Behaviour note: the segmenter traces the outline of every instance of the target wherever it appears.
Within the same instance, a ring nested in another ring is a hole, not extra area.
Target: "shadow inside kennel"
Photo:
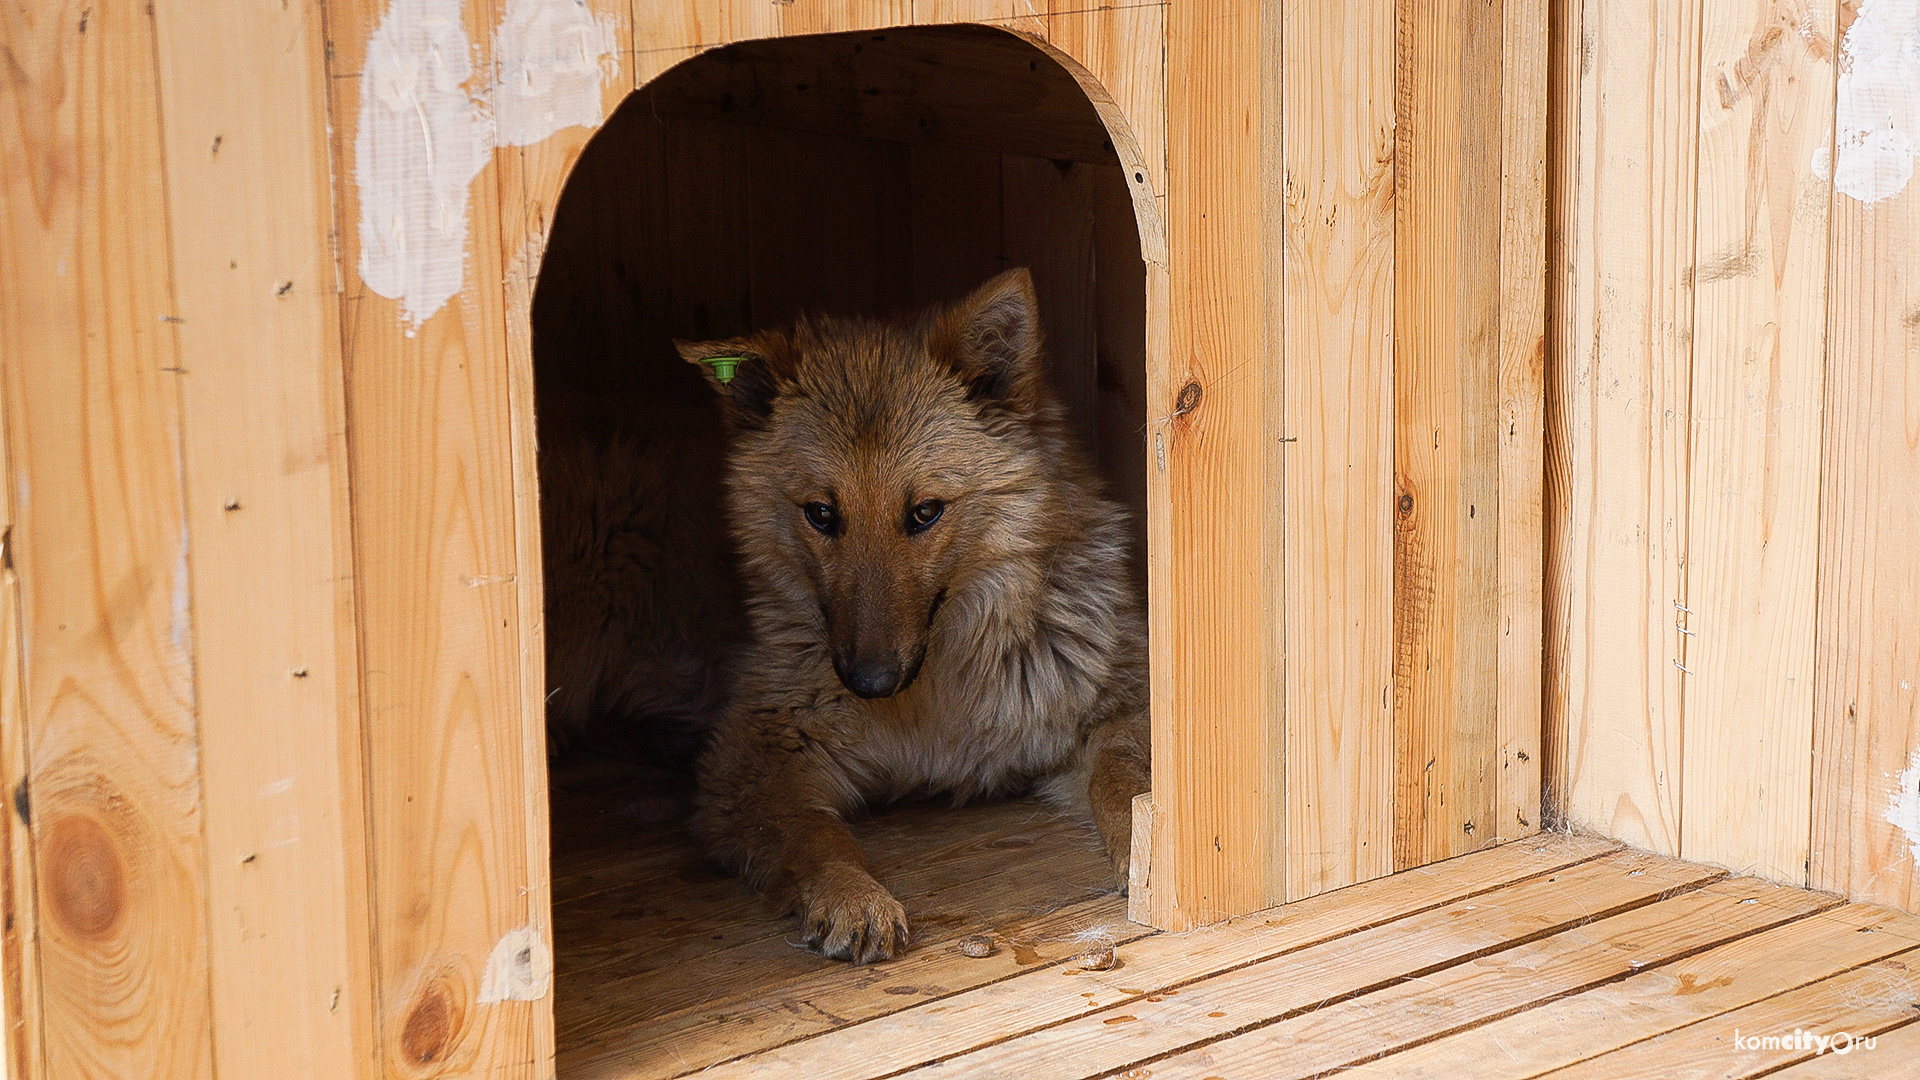
[[[885,316],[957,299],[1001,270],[1025,265],[1034,275],[1054,386],[1112,494],[1134,513],[1135,585],[1144,591],[1146,283],[1129,184],[1103,123],[1073,77],[1032,44],[996,29],[954,27],[747,42],[690,59],[629,98],[582,153],[557,208],[532,307],[547,579],[550,715],[568,714],[574,733],[551,767],[557,1025],[561,1075],[674,1075],[790,1038],[862,1007],[831,999],[865,986],[833,982],[845,968],[791,946],[792,924],[706,860],[685,829],[690,739],[672,722],[636,721],[668,708],[607,673],[625,663],[628,684],[670,685],[676,702],[719,695],[683,658],[727,645],[741,633],[738,599],[699,587],[731,555],[719,510],[726,439],[711,390],[671,341],[725,338],[789,321],[800,312]],[[1075,934],[1128,925],[1092,828],[1027,801],[955,810],[930,804],[885,811],[856,830],[878,877],[907,907],[915,935],[905,964],[982,930],[1009,944],[980,964],[1022,966],[1075,947]],[[570,460],[646,489],[648,523],[622,520],[606,501],[563,489]],[[583,578],[555,565],[568,544],[601,543],[620,531],[620,565]],[[619,607],[633,594],[652,605],[650,634],[600,634],[595,628],[637,618]],[[806,1003],[777,1024],[762,1005],[774,999]],[[898,985],[880,1003],[911,1003]]]

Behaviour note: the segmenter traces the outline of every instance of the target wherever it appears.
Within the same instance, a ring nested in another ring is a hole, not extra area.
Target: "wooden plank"
[[[1693,0],[1660,0],[1650,6],[1563,2],[1563,41],[1568,51],[1562,76],[1561,206],[1565,208],[1554,322],[1565,329],[1559,339],[1553,405],[1559,417],[1551,519],[1561,523],[1553,548],[1551,697],[1561,803],[1568,821],[1668,855],[1679,851],[1681,822],[1681,659],[1675,605],[1684,602],[1695,182],[1694,126],[1699,85],[1699,5]]]
[[[1149,584],[1155,829],[1150,896],[1153,923],[1165,929],[1182,929],[1268,906],[1284,898],[1284,794],[1278,565],[1282,527],[1277,439],[1283,342],[1271,310],[1281,284],[1265,260],[1280,240],[1280,209],[1265,194],[1275,179],[1279,110],[1263,81],[1278,33],[1279,7],[1203,0],[1167,12],[1167,80],[1183,90],[1169,101],[1168,243],[1171,322],[1166,366],[1150,360],[1148,413],[1157,481],[1150,489],[1150,511],[1166,508],[1167,532],[1150,525],[1150,537],[1167,542],[1151,555]]]
[[[1053,0],[1048,4],[1046,49],[1076,78],[1106,128],[1106,134],[1127,173],[1140,231],[1143,256],[1150,262],[1164,262],[1166,255],[1163,200],[1166,191],[1168,100],[1167,94],[1166,5],[1157,3],[1106,7],[1081,3],[1077,0]]]
[[[1908,978],[1914,964],[1920,961],[1920,950],[1909,951],[1586,1060],[1556,1073],[1556,1079],[1605,1078],[1609,1080],[1716,1080],[1752,1077],[1816,1056],[1813,1043],[1790,1050],[1747,1049],[1733,1045],[1736,1037],[1772,1035],[1792,1037],[1797,1031],[1826,1034],[1844,1030],[1858,1038],[1910,1023],[1920,1005],[1920,992]]]
[[[781,129],[757,128],[746,130],[754,166],[750,174],[752,324],[764,326],[789,322],[804,312],[843,316],[880,314],[881,276],[897,274],[891,267],[910,266],[910,257],[881,262],[884,230],[879,213],[881,186],[897,178],[886,175],[880,145],[866,140]]]
[[[1148,457],[1146,441],[1147,363],[1147,267],[1141,256],[1140,236],[1126,173],[1109,169],[1094,182],[1095,250],[1094,289],[1098,315],[1096,350],[1096,460],[1111,495],[1128,507],[1134,580],[1144,596],[1147,552],[1147,483]]]
[[[1493,840],[1498,789],[1499,501],[1498,384],[1500,332],[1501,98],[1500,10],[1463,0],[1401,0],[1395,154],[1396,280],[1429,282],[1428,287],[1395,289],[1393,409],[1396,499],[1394,566],[1395,799],[1394,867],[1403,868],[1470,851]]]
[[[1008,265],[1004,253],[1001,221],[1003,165],[1000,153],[928,142],[911,146],[911,210],[913,303],[920,305],[950,302],[963,296]]]
[[[1292,519],[1313,526],[1287,529],[1285,559],[1287,577],[1286,639],[1304,646],[1287,650],[1287,896],[1289,901],[1386,874],[1393,869],[1393,488],[1394,212],[1393,145],[1395,6],[1390,0],[1358,5],[1286,4],[1282,69],[1285,82],[1285,324],[1288,379],[1285,412],[1285,506]]]
[[[1309,1010],[1323,1003],[1411,977],[1448,985],[1443,969],[1539,935],[1559,932],[1709,881],[1717,872],[1647,855],[1623,853],[1509,887],[1491,895],[1467,899],[1275,958],[1188,983],[1160,978],[1131,958],[1139,949],[1129,949],[1129,970],[1112,978],[1150,988],[1066,1022],[943,1060],[942,1065],[968,1077],[1019,1078],[1029,1076],[1034,1062],[1046,1062],[1048,1075],[1063,1080],[1087,1080],[1217,1038],[1245,1027]],[[1272,1077],[1276,1066],[1291,1069],[1304,1062],[1267,1057],[1255,1075]],[[967,1044],[950,1027],[939,1048],[943,1056]],[[1470,1015],[1479,1003],[1465,986],[1455,1007]],[[1205,1076],[1212,1068],[1188,1062],[1193,1076]],[[1383,1034],[1388,1040],[1405,1036],[1389,1022]]]
[[[468,234],[459,292],[415,327],[397,302],[375,293],[360,276],[362,197],[399,201],[400,214],[422,213],[439,200],[400,201],[401,192],[362,193],[356,181],[338,184],[341,259],[347,303],[343,321],[363,703],[369,731],[367,749],[380,1054],[385,1068],[403,1076],[431,1069],[510,1077],[543,1076],[550,1047],[551,1001],[543,980],[545,851],[528,829],[539,817],[538,769],[530,767],[524,677],[535,660],[520,605],[516,473],[497,172],[488,164],[466,188],[470,201],[437,212],[464,214]],[[336,71],[364,74],[371,34],[398,10],[368,1],[329,8],[328,26]],[[356,178],[363,79],[334,78],[332,115],[336,175]],[[435,26],[436,35],[466,34],[478,73],[486,73],[497,12],[485,2],[464,6],[465,27]],[[511,969],[525,949],[524,979],[502,1001],[487,968]],[[391,41],[402,61],[430,46],[423,33]],[[461,149],[457,126],[440,151]]]
[[[1751,878],[1718,881],[1700,890],[1567,929],[1552,936],[1481,957],[1371,993],[1302,1013],[1153,1062],[1153,1074],[1165,1080],[1195,1080],[1210,1075],[1258,1076],[1268,1080],[1305,1080],[1444,1035],[1566,994],[1679,961],[1693,953],[1840,904],[1838,897],[1773,887]],[[1218,1004],[1244,1026],[1247,1013]]]
[[[1125,900],[1109,895],[1042,915],[1023,914],[965,926],[964,931],[945,930],[913,953],[851,979],[844,969],[817,970],[805,977],[777,982],[731,1000],[712,1002],[624,1030],[602,1032],[570,1049],[562,1042],[562,1074],[580,1080],[653,1080],[693,1073],[746,1054],[781,1045],[1010,978],[1039,965],[1054,965],[1086,950],[1088,933],[1121,947],[1152,931],[1123,921]],[[963,956],[955,947],[956,937],[986,930],[996,939],[996,951],[984,960]]]
[[[1499,775],[1492,836],[1500,841],[1529,834],[1540,828],[1542,739],[1545,444],[1543,403],[1545,371],[1546,175],[1548,0],[1507,0],[1502,4],[1500,308],[1498,398],[1498,560],[1499,598],[1496,716]]]
[[[916,143],[937,142],[968,148],[1111,165],[1121,160],[1100,117],[1076,81],[1021,37],[981,26],[837,35],[828,38],[745,41],[713,54],[660,82],[652,95],[660,115],[791,129],[836,136]]]
[[[1784,1080],[1912,1080],[1920,1075],[1920,1023],[1909,1023],[1890,1031],[1874,1036],[1872,1048],[1850,1048],[1846,1055],[1831,1052],[1769,1075]]]
[[[1851,904],[1734,941],[1683,960],[1421,1044],[1380,1059],[1343,1070],[1343,1075],[1371,1079],[1393,1077],[1405,1080],[1441,1080],[1468,1072],[1488,1080],[1517,1080],[1538,1075],[1760,1001],[1787,988],[1815,982],[1912,948],[1917,940],[1914,920],[1883,909]]]
[[[165,175],[152,20],[141,7],[72,4],[9,7],[0,20],[9,69],[0,104],[0,338],[9,344],[3,372],[12,523],[10,549],[20,588],[19,624],[27,678],[10,731],[26,741],[26,784],[9,792],[31,822],[39,923],[29,927],[45,1023],[38,1060],[28,1060],[24,1076],[212,1077],[205,863],[180,450],[179,367],[166,232]]]
[[[529,879],[522,891],[528,917],[527,929],[536,942],[552,943],[550,825],[548,820],[544,584],[538,478],[533,305],[536,281],[564,185],[596,128],[572,124],[528,146],[502,146],[496,151],[501,255],[505,294],[506,389],[513,495],[515,618],[519,647],[518,762],[503,754],[502,766],[519,770],[524,793],[524,862]],[[610,115],[634,88],[632,71],[621,63],[625,43],[632,41],[632,6],[622,0],[589,0],[582,13],[607,31],[609,52],[593,58],[601,75],[600,115]],[[548,1070],[554,1054],[552,998],[543,993],[532,1009],[532,1057],[535,1070]],[[518,59],[528,70],[521,78],[537,79],[539,64],[556,62],[539,55]],[[510,84],[517,73],[507,69],[500,78]],[[526,47],[539,51],[546,43],[535,40]]]
[[[1739,0],[1707,0],[1702,9],[1693,375],[1691,402],[1687,666],[1681,855],[1741,868],[1778,880],[1805,882],[1808,869],[1812,745],[1814,598],[1819,501],[1821,392],[1825,356],[1830,184],[1811,175],[1814,151],[1829,144],[1834,88],[1835,5],[1830,1],[1750,5]]]
[[[1920,507],[1910,495],[1920,489],[1920,441],[1914,437],[1914,403],[1920,400],[1920,339],[1911,320],[1920,303],[1920,194],[1910,191],[1870,205],[1836,192],[1833,207],[1833,249],[1824,415],[1814,698],[1814,765],[1811,879],[1814,886],[1913,911],[1920,910],[1920,880],[1912,850],[1920,835],[1920,819],[1908,819],[1905,831],[1891,820],[1898,796],[1920,786],[1920,695],[1913,690],[1920,679],[1920,568]]]
[[[195,684],[205,808],[216,1071],[224,1075],[372,1075],[376,1054],[359,684],[354,634],[344,409],[327,117],[327,76],[320,8],[229,4],[157,9],[158,52],[165,121],[168,209],[181,355],[187,536],[180,553],[190,578]]]
[[[1082,446],[1091,449],[1095,442],[1097,343],[1094,188],[1098,166],[1008,154],[1003,156],[1002,213],[1003,247],[1010,265],[1027,267],[1032,273],[1046,343],[1050,382],[1060,398]]]
[[[4,815],[4,826],[0,826],[0,933],[0,1029],[0,1075],[31,1078],[40,1070],[42,1018],[34,939],[38,925],[37,892],[30,822],[17,811]],[[0,499],[0,717],[23,718],[26,678],[19,579],[12,557],[13,532],[12,499]],[[15,792],[25,792],[29,771],[28,743],[30,734],[25,723],[11,723],[0,734],[0,789],[11,803]],[[0,477],[15,477],[8,454],[4,408],[0,410]]]
[[[1037,967],[1025,975],[724,1065],[702,1074],[709,1078],[803,1076],[821,1079],[878,1075],[920,1063],[938,1046],[941,1055],[1018,1035],[1139,998],[1144,993],[1293,953],[1375,926],[1392,923],[1515,881],[1555,873],[1608,849],[1602,841],[1578,839],[1510,845],[1471,859],[1419,869],[1305,900],[1278,912],[1255,914],[1182,935],[1165,934],[1142,938],[1119,952],[1120,966],[1109,972],[1082,972],[1065,991],[1059,968]]]
[[[674,883],[673,895],[635,894],[629,877],[629,887],[565,902],[561,915],[569,929],[566,954],[569,977],[596,977],[608,984],[596,988],[596,997],[632,992],[610,984],[645,985],[643,1014],[659,1015],[678,988],[695,985],[714,990],[717,976],[739,965],[724,955],[754,942],[791,937],[793,925],[785,915],[767,912],[766,902],[734,878],[712,874],[703,852],[661,879]],[[924,913],[934,898],[956,895],[970,904],[982,902],[975,893],[1009,888],[996,871],[1007,866],[1009,852],[1038,844],[1055,849],[1033,902],[1061,903],[1109,888],[1111,872],[1079,822],[1061,820],[1040,825],[983,829],[960,815],[971,827],[942,830],[923,828],[915,837],[911,851],[885,853],[868,842],[874,875],[913,913]],[[670,910],[689,932],[648,937],[644,931]],[[915,944],[935,926],[910,922]],[[784,950],[810,967],[819,962],[793,949]],[[762,968],[755,977],[770,978],[774,973]]]

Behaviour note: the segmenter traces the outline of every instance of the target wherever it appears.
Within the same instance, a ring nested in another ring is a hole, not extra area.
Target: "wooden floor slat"
[[[1477,1080],[1510,1080],[1538,1076],[1626,1044],[1659,1035],[1744,1006],[1785,989],[1811,983],[1914,947],[1920,920],[1878,907],[1850,905],[1825,911],[1786,926],[1748,936],[1674,964],[1405,1050],[1381,1061],[1344,1072],[1355,1080],[1376,1080],[1387,1077],[1432,1080],[1455,1077],[1469,1064]]]
[[[1800,1079],[1913,1075],[1920,1011],[1906,965],[1920,962],[1920,918],[1629,850],[1597,837],[1542,835],[1188,933],[1166,934],[1129,923],[1085,828],[1030,801],[962,808],[910,806],[855,825],[877,876],[904,899],[916,930],[907,956],[861,969],[819,958],[790,945],[791,922],[709,867],[678,825],[631,824],[617,777],[566,787],[567,769],[555,769],[556,1008],[560,1080],[876,1079],[895,1076],[1267,1080],[1329,1075],[1354,1078],[1744,1076],[1779,1068]],[[1886,1051],[1838,1058],[1735,1052],[1732,1033],[1783,1025],[1878,1034]],[[1119,966],[1093,973],[1067,962],[1093,938],[1114,942]],[[962,956],[957,939],[984,931],[998,944],[986,959]]]
[[[1544,938],[1204,1046],[1153,1064],[1155,1080],[1196,1080],[1214,1076],[1255,1077],[1271,1080],[1312,1077],[1515,1012],[1553,998],[1674,961],[1708,947],[1786,923],[1840,902],[1835,897],[1779,888],[1751,879],[1731,879]],[[1480,1074],[1469,1057],[1449,1060],[1449,1075]]]
[[[1844,1053],[1829,1052],[1769,1075],[1769,1080],[1915,1080],[1920,1077],[1920,1016],[1915,1021],[1873,1038],[1873,1047],[1851,1047]]]
[[[1912,965],[1920,960],[1920,950],[1912,950],[1592,1058],[1552,1075],[1558,1080],[1714,1080],[1760,1076],[1785,1064],[1816,1057],[1815,1047],[1796,1049],[1743,1049],[1735,1039],[1844,1031],[1866,1037],[1912,1022],[1920,1005]]]
[[[1174,964],[1153,970],[1150,986],[1178,986],[1178,990],[1133,996],[1089,1015],[948,1060],[956,1074],[983,1080],[1031,1080],[1034,1061],[1048,1061],[1051,1080],[1085,1080],[1280,1016],[1296,1013],[1401,978],[1419,975],[1617,911],[1655,902],[1672,890],[1692,888],[1720,876],[1719,872],[1650,856],[1622,853],[1521,882],[1489,895],[1473,897],[1182,986],[1161,974]],[[928,1014],[925,1023],[934,1045],[920,1045],[919,1053],[951,1048],[957,1041],[941,1015]],[[1122,971],[1099,981],[1113,983],[1139,979],[1143,973]],[[739,1075],[782,1076],[790,1074],[757,1067]],[[1040,986],[1039,994],[1062,995],[1062,989]],[[1133,955],[1144,949],[1128,949],[1130,966],[1141,967]]]

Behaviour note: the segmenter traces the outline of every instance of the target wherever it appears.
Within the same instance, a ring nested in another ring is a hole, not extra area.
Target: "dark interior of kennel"
[[[689,59],[627,99],[581,155],[557,208],[533,306],[537,407],[543,443],[566,425],[675,431],[680,468],[710,468],[718,486],[721,436],[710,390],[670,341],[725,337],[790,320],[800,311],[881,315],[957,298],[999,270],[1026,265],[1035,276],[1054,384],[1114,495],[1134,511],[1137,576],[1144,580],[1145,278],[1127,179],[1100,118],[1074,77],[1030,43],[996,29],[957,27],[746,42]],[[576,752],[554,763],[552,785],[557,1011],[562,1075],[674,1075],[667,1060],[713,1062],[779,1038],[774,1030],[699,1020],[767,999],[804,1000],[806,980],[830,964],[787,945],[784,922],[708,866],[682,833],[656,774],[604,753]],[[907,902],[921,950],[984,928],[1043,938],[1124,912],[1085,828],[1027,804],[960,815],[899,811],[862,826],[878,876]]]

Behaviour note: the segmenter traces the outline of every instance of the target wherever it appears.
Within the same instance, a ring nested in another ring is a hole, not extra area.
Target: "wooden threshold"
[[[675,1077],[871,1080],[902,1075],[1063,1080],[1283,1080],[1333,1074],[1361,1077],[1920,1077],[1920,918],[1626,849],[1588,836],[1540,835],[1188,933],[1162,933],[1128,922],[1089,829],[1028,800],[966,808],[913,805],[864,821],[857,830],[879,877],[907,904],[916,936],[906,957],[862,969],[823,960],[789,944],[790,921],[773,915],[737,881],[712,872],[677,824],[646,824],[667,810],[621,769],[571,767],[554,776],[556,1001],[560,1080],[668,1080]],[[1110,971],[1080,971],[1073,958],[1108,943],[1119,961]],[[1795,1034],[1873,1038],[1841,1056]],[[997,947],[984,959],[962,955],[957,941],[984,932]],[[1787,1035],[1792,1047],[1747,1040]]]

